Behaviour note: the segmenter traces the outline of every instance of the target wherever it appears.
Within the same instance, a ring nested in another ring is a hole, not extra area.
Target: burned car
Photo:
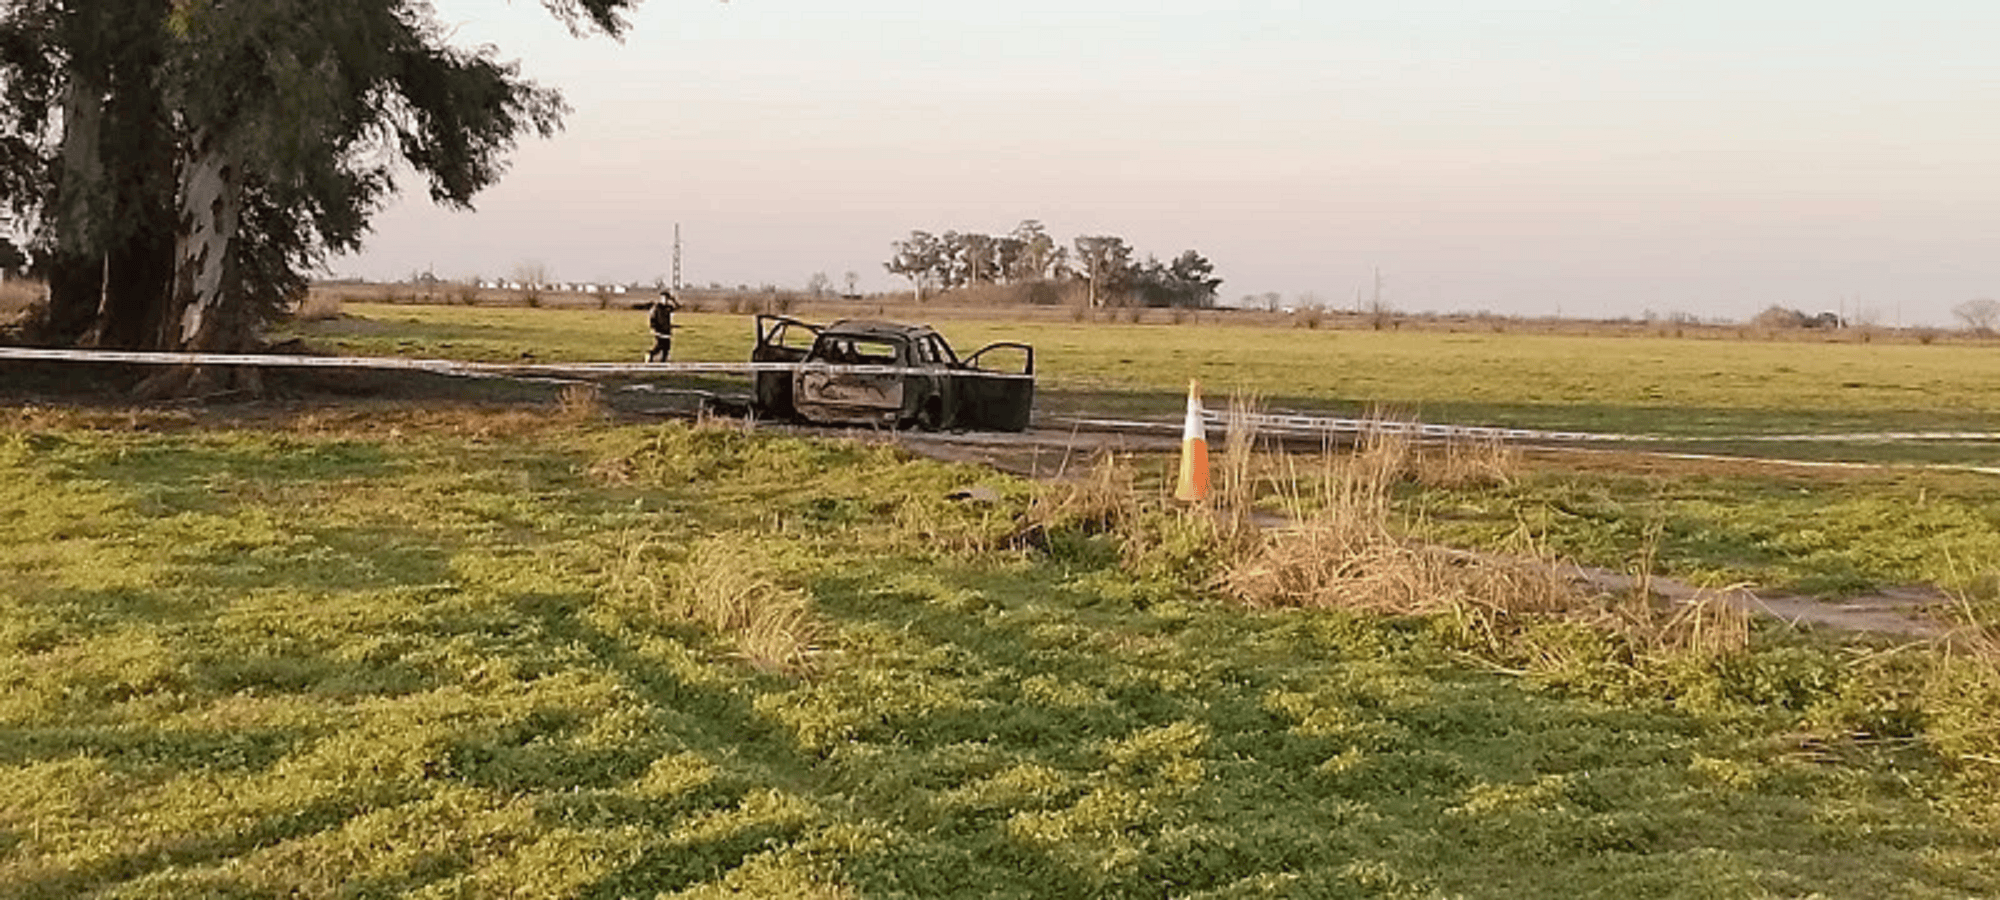
[[[927,429],[1022,431],[1028,426],[1034,393],[1034,355],[1032,346],[1016,342],[995,342],[960,360],[941,334],[928,326],[846,319],[822,326],[779,315],[758,315],[752,362],[796,364],[755,374],[755,406],[760,415],[828,424],[856,424]],[[981,365],[991,353],[994,360],[1019,360],[1019,370],[998,371]]]

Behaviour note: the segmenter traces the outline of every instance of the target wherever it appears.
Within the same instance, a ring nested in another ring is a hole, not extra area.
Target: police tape
[[[1237,421],[1259,433],[1298,437],[1329,435],[1380,435],[1422,440],[1469,440],[1535,443],[1624,443],[1673,444],[1798,443],[2000,442],[2000,432],[1875,432],[1863,433],[1710,435],[1688,434],[1628,434],[1524,429],[1482,426],[1449,425],[1387,419],[1327,417],[1287,414],[1249,414],[1204,410],[1202,419],[1207,425],[1225,427]],[[1173,423],[1080,417],[1062,420],[1078,427],[1118,430],[1164,430],[1181,427]]]
[[[307,368],[419,372],[464,377],[531,377],[563,376],[584,377],[692,374],[751,375],[760,373],[806,371],[864,375],[949,376],[1032,380],[1031,373],[1009,373],[969,368],[931,368],[884,365],[844,365],[792,362],[541,363],[518,362],[499,363],[410,357],[332,357],[272,354],[180,353],[147,351],[82,350],[0,347],[0,361],[42,361],[108,364],[185,366],[239,366],[273,368]]]
[[[1637,441],[1666,440],[1647,436],[1547,431],[1476,426],[1462,426],[1386,420],[1306,416],[1302,415],[1233,414],[1204,409],[1202,416],[1204,423],[1211,426],[1227,426],[1234,422],[1248,426],[1258,433],[1308,437],[1326,435],[1379,435],[1426,439],[1470,438],[1487,440],[1544,442]],[[1115,430],[1164,430],[1172,423],[1148,421],[1077,417],[1062,419],[1065,423],[1084,428]]]

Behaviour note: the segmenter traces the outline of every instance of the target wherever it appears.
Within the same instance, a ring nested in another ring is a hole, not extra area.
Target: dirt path
[[[1750,612],[1781,619],[1796,627],[1872,633],[1924,640],[1945,638],[1952,628],[1940,620],[1939,613],[1952,599],[1937,588],[1925,586],[1898,587],[1836,601],[1793,594],[1754,591],[1750,588],[1704,589],[1674,579],[1655,576],[1646,580],[1652,594],[1672,603],[1688,603],[1713,598]],[[1594,591],[1617,594],[1633,591],[1639,583],[1633,575],[1602,569],[1563,564],[1562,570],[1573,582]]]

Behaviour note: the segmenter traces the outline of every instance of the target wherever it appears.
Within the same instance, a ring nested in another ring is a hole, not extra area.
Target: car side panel
[[[898,424],[904,417],[906,387],[902,375],[862,374],[827,369],[805,368],[794,374],[794,405],[800,415],[810,421],[833,424]]]

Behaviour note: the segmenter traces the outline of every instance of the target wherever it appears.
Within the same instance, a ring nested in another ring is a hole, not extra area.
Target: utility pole
[[[674,236],[672,266],[672,279],[671,286],[673,291],[678,294],[682,289],[682,245],[680,224],[676,223],[674,227]]]

